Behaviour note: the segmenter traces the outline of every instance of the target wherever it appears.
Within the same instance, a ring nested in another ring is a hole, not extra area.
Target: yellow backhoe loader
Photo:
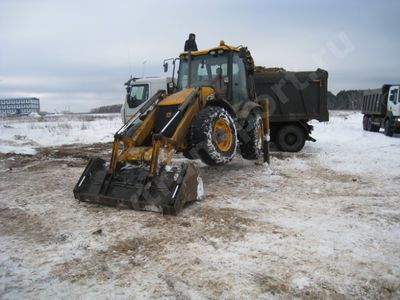
[[[196,200],[199,196],[202,184],[198,169],[191,162],[178,165],[173,161],[174,154],[181,151],[187,159],[200,159],[208,165],[219,166],[231,162],[238,148],[243,158],[251,160],[263,159],[269,162],[269,114],[267,101],[261,102],[257,99],[253,83],[254,63],[248,48],[228,46],[222,40],[219,45],[212,49],[181,53],[178,59],[171,59],[175,70],[175,64],[179,61],[178,78],[170,83],[168,92],[161,89],[143,105],[137,114],[130,119],[115,135],[110,164],[99,158],[90,160],[74,189],[74,198],[84,201],[135,209],[157,211],[167,214],[176,214],[188,202]],[[164,63],[164,70],[168,71],[168,59]]]

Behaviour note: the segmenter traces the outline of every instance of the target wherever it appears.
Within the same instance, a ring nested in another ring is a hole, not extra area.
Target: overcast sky
[[[122,103],[125,91],[123,85],[130,75],[139,76],[162,75],[162,59],[177,56],[183,49],[183,44],[190,32],[196,33],[198,48],[208,48],[217,45],[220,39],[231,45],[245,45],[250,49],[257,65],[272,67],[278,66],[290,70],[313,70],[321,66],[329,71],[329,89],[335,93],[343,89],[375,88],[385,83],[400,82],[400,1],[394,0],[369,1],[315,0],[238,1],[234,0],[222,1],[213,0],[191,1],[84,1],[0,0],[0,97],[35,96],[40,98],[42,110],[50,112],[61,111],[69,107],[72,112],[83,112],[99,106]]]

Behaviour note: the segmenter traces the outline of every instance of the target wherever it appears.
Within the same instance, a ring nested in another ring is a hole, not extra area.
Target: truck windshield
[[[147,84],[144,84],[140,85],[135,85],[131,86],[130,94],[129,95],[128,100],[128,104],[130,108],[132,108],[136,107],[142,103],[144,101],[148,99],[149,95],[149,85]]]
[[[191,74],[189,74],[189,66],[187,58],[181,58],[180,63],[178,74],[178,90],[181,90],[185,88],[189,87],[189,76],[191,75],[190,85],[198,87],[206,85],[221,85],[223,78],[227,76],[228,55],[226,53],[213,55],[209,54],[196,56],[191,56]]]

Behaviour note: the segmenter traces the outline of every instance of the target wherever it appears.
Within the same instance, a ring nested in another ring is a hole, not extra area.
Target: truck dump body
[[[362,104],[362,113],[368,115],[385,115],[387,110],[387,96],[390,86],[391,85],[384,85],[382,88],[364,91],[363,99]]]
[[[268,95],[270,102],[270,122],[281,122],[304,121],[315,119],[319,121],[329,121],[329,115],[327,105],[327,86],[328,72],[319,68],[314,72],[282,72],[260,73],[254,74],[254,79],[257,96],[262,99]]]
[[[384,115],[386,111],[386,103],[385,99],[382,94],[382,89],[376,89],[372,90],[369,90],[364,92],[362,104],[362,114],[380,115]]]

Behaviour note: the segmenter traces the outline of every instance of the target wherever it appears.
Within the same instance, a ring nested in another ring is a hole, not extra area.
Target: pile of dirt
[[[255,73],[282,73],[287,72],[287,70],[283,68],[279,67],[272,67],[256,66],[255,69]]]

